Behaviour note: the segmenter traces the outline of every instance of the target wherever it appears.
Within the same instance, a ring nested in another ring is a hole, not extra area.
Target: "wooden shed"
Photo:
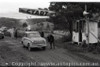
[[[84,42],[87,44],[93,44],[98,43],[98,22],[96,21],[91,20],[81,19],[82,20],[77,20],[77,21],[73,23],[73,32],[72,39],[73,43],[82,44]]]

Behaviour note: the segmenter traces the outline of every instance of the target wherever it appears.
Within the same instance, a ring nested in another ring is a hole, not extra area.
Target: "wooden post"
[[[88,43],[88,47],[89,45],[89,24],[87,14],[86,16],[87,25],[88,31],[88,38],[87,36]],[[87,5],[85,3],[85,10],[87,13]]]

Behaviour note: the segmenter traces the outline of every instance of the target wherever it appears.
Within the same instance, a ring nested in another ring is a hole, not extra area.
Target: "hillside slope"
[[[29,25],[34,25],[42,22],[46,22],[46,19],[44,18],[40,18],[28,19],[16,19],[3,17],[1,18],[0,19],[0,27],[3,26],[5,26],[9,28],[16,27],[22,27],[23,23],[27,23]]]

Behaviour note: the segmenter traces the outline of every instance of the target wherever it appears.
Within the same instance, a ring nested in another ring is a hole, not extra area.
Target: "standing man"
[[[17,40],[18,35],[17,34],[18,29],[16,27],[15,32],[15,37]]]
[[[47,39],[50,45],[50,49],[54,48],[55,50],[54,38],[54,37],[51,32],[47,37]]]
[[[41,31],[39,32],[41,37],[44,37],[44,33],[45,32]]]
[[[41,35],[41,37],[44,37],[44,32],[42,30]]]
[[[14,29],[13,27],[10,31],[11,35],[11,38],[14,38]]]

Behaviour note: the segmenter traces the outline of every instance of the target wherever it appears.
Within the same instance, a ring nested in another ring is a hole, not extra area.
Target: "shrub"
[[[4,34],[6,36],[11,36],[10,32],[5,31]]]
[[[55,40],[58,42],[67,42],[71,41],[71,35],[66,35],[68,36],[63,36],[62,38]]]

